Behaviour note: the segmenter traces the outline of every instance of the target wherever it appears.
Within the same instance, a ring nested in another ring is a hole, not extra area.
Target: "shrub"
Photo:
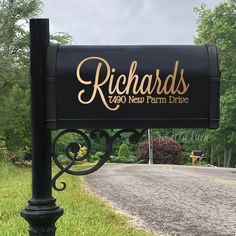
[[[120,157],[124,157],[128,158],[129,156],[129,149],[128,145],[124,144],[122,144],[119,148],[118,152],[118,156]]]
[[[125,156],[118,157],[120,156],[110,156],[110,159],[111,163],[125,163],[127,164],[132,163],[136,163],[137,161],[137,157],[129,155],[131,156],[127,157],[123,157]]]
[[[89,160],[89,162],[98,162],[104,153],[100,151],[96,152],[94,155],[93,154]]]
[[[180,144],[177,141],[172,138],[164,136],[165,137],[160,137],[153,139],[153,162],[156,164],[179,164],[181,160],[182,156],[182,148]],[[138,152],[138,160],[141,161],[143,160],[144,163],[148,163],[149,157],[149,148],[147,140],[139,145]]]

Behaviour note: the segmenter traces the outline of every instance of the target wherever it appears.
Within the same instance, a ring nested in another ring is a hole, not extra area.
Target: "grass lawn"
[[[65,175],[61,177],[67,184],[66,190],[59,192],[53,192],[53,196],[57,198],[58,205],[65,209],[64,215],[57,221],[57,235],[64,236],[124,236],[128,235],[135,236],[152,236],[153,234],[132,227],[127,223],[130,219],[129,217],[118,214],[107,205],[106,202],[99,200],[84,188],[82,178],[74,176]],[[28,200],[31,195],[31,169],[25,169],[17,168],[11,164],[0,162],[0,236],[28,236],[28,224],[24,219],[20,217],[19,213],[26,205]]]

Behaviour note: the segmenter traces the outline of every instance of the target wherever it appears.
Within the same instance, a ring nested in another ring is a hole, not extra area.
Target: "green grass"
[[[66,190],[59,192],[53,192],[54,197],[56,197],[58,205],[64,208],[65,211],[63,216],[57,221],[57,236],[129,236],[151,236],[153,234],[134,228],[127,223],[131,218],[117,213],[112,209],[108,205],[105,201],[102,201],[84,188],[82,179],[80,177],[65,175],[61,177],[67,184]],[[13,165],[0,162],[0,236],[28,236],[28,225],[24,219],[20,217],[19,213],[26,205],[28,200],[31,195],[31,169],[22,169],[14,167]]]

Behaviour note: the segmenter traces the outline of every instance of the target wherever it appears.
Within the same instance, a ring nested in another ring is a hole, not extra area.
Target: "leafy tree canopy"
[[[15,156],[28,151],[30,148],[30,109],[29,56],[29,18],[36,18],[41,13],[43,5],[41,0],[1,0],[0,3],[0,129],[1,147],[3,142],[8,152]],[[69,43],[73,40],[68,34],[60,33],[56,33],[51,37],[54,42],[65,44]]]
[[[219,51],[220,59],[220,66],[222,74],[221,76],[222,82],[222,93],[224,93],[228,88],[232,86],[236,86],[236,30],[236,0],[230,0],[219,4],[214,9],[210,9],[204,4],[201,5],[200,8],[195,8],[195,12],[198,14],[198,18],[197,35],[194,41],[198,44],[212,43],[216,44]]]

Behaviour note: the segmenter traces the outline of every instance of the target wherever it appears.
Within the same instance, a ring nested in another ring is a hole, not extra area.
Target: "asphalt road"
[[[99,195],[108,199],[115,207],[136,217],[148,228],[162,235],[201,236],[213,236],[226,235],[231,236],[236,235],[236,169],[230,169],[206,167],[192,167],[168,165],[126,165],[106,165],[98,171],[84,178],[89,187]]]

